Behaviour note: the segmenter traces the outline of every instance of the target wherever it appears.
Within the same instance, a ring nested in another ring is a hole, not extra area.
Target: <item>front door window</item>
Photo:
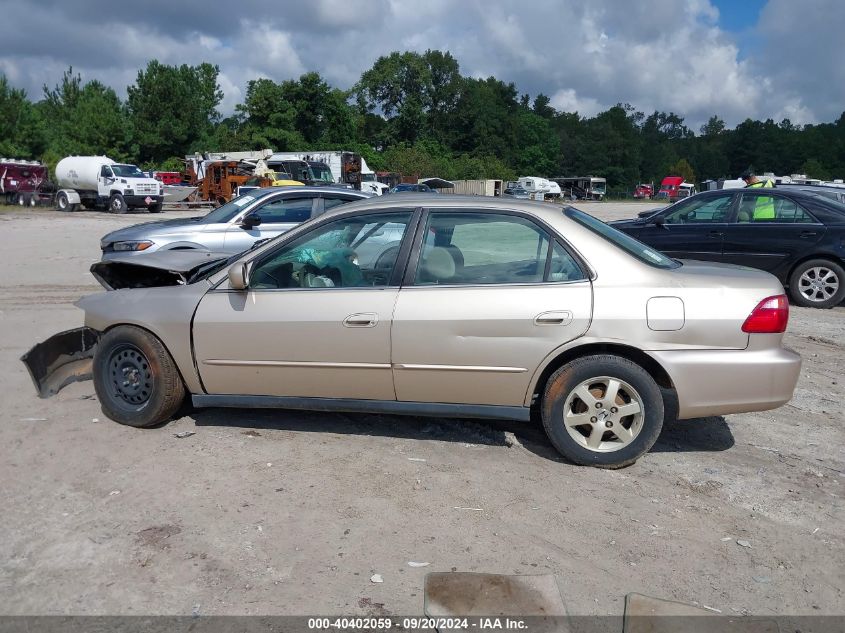
[[[666,224],[683,224],[716,223],[724,222],[730,209],[733,194],[699,199],[693,198],[673,211],[667,214],[664,219]]]
[[[291,288],[383,287],[389,285],[401,242],[412,217],[412,211],[402,211],[337,219],[313,230],[264,257],[254,265],[250,274],[250,288],[256,290]]]

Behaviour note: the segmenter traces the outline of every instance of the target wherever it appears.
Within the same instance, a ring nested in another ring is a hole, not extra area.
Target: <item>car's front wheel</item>
[[[128,206],[122,194],[115,193],[111,195],[109,202],[109,208],[110,212],[120,214],[125,214],[128,210]]]
[[[824,259],[814,259],[802,263],[793,272],[789,280],[789,292],[794,303],[803,307],[830,308],[836,306],[845,299],[845,271],[842,266],[835,262]]]
[[[561,454],[574,463],[609,468],[619,468],[632,464],[652,447],[660,434],[664,417],[664,404],[659,388],[652,377],[642,367],[627,359],[612,355],[595,355],[576,359],[558,369],[549,379],[542,399],[542,420],[549,439]]]
[[[119,326],[103,334],[95,350],[93,370],[95,389],[104,414],[116,422],[135,427],[149,427],[165,422],[175,414],[184,400],[185,390],[180,374],[171,356],[160,340],[146,330],[133,326]]]

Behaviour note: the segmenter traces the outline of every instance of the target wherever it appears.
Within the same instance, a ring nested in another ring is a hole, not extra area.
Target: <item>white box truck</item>
[[[163,186],[161,182],[148,176],[135,165],[118,163],[105,156],[71,156],[63,159],[57,164],[55,172],[58,189],[56,196],[56,207],[62,211],[74,211],[81,205],[87,209],[104,208],[113,213],[125,213],[132,208],[146,208],[153,214],[161,211],[163,200]]]

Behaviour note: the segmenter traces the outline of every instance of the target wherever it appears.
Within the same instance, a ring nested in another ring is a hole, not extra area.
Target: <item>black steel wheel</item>
[[[111,419],[122,424],[137,427],[149,427],[168,421],[179,409],[185,397],[185,389],[180,375],[174,361],[160,340],[146,330],[133,326],[119,326],[103,334],[94,355],[94,379],[95,387],[103,412]]]

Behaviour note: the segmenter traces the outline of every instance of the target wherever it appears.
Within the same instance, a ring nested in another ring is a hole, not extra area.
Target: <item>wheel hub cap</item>
[[[569,395],[564,405],[564,425],[571,437],[583,447],[595,452],[612,452],[622,449],[633,441],[643,429],[644,413],[642,400],[637,391],[628,383],[617,378],[606,376],[600,376],[583,381]]]
[[[839,280],[836,274],[831,269],[824,267],[815,267],[807,270],[802,274],[799,280],[799,291],[808,301],[819,302],[825,301],[834,296],[839,289]]]
[[[141,405],[148,401],[152,393],[152,376],[147,358],[135,346],[125,346],[114,351],[109,361],[109,370],[111,381],[112,395],[116,398],[133,405]]]

